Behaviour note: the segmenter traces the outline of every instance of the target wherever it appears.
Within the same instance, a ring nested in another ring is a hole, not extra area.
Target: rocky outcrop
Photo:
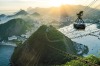
[[[68,62],[66,61],[71,61],[69,60],[74,59],[70,56],[69,55],[69,54],[73,55],[77,55],[77,50],[74,45],[73,41],[67,37],[66,37],[60,32],[53,27],[52,26],[48,27],[44,25],[42,26],[33,34],[21,45],[17,47],[16,47],[11,59],[11,62],[13,66],[41,66],[54,65],[58,65]]]

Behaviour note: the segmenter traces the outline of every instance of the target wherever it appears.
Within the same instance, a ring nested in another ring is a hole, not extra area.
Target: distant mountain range
[[[17,12],[13,15],[9,15],[6,17],[10,17],[21,16],[28,15],[27,11],[23,10],[21,10]]]
[[[13,15],[8,15],[9,18],[10,17],[22,15],[28,15],[30,13],[32,15],[37,16],[42,15],[46,15],[56,17],[60,17],[61,20],[63,20],[63,18],[67,17],[71,17],[74,21],[77,17],[77,15],[76,14],[80,11],[84,11],[83,19],[91,19],[96,20],[94,19],[99,19],[100,14],[100,10],[92,8],[86,6],[78,5],[63,5],[59,7],[42,8],[38,8],[40,7],[35,8],[31,8],[31,7],[26,10],[28,11],[22,10],[21,10],[17,12]],[[1,13],[0,18],[6,16],[8,16],[3,14],[2,14]]]
[[[10,18],[16,17],[19,16],[28,16],[26,15],[35,16],[40,16],[40,14],[36,12],[35,12],[31,14],[30,15],[27,11],[23,10],[19,10],[19,11],[12,15],[8,15],[2,14],[0,15],[0,19],[5,17]]]
[[[34,12],[32,13],[37,12],[40,14],[45,15],[52,15],[54,18],[54,16],[59,17],[57,16],[66,17],[73,17],[74,19],[77,18],[76,14],[80,12],[78,11],[84,11],[84,13],[83,18],[86,19],[99,19],[100,14],[100,10],[98,9],[91,8],[86,6],[78,5],[63,5],[59,7],[42,8],[38,8],[40,7],[34,8],[28,8],[28,12],[32,12],[30,13]]]

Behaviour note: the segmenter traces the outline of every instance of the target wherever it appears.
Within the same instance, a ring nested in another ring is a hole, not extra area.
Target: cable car
[[[74,23],[73,25],[75,29],[84,30],[86,26],[85,25],[84,23]]]
[[[85,28],[86,27],[84,22],[82,18],[83,15],[83,11],[81,11],[77,14],[77,18],[78,17],[73,25],[75,29],[77,29],[84,30]]]

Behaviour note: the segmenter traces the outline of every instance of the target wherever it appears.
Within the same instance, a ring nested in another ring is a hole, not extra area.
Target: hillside
[[[69,56],[69,54],[76,55],[81,55],[77,53],[81,51],[82,51],[82,55],[83,54],[85,53],[83,52],[88,53],[85,51],[89,49],[85,46],[80,44],[74,43],[72,40],[67,37],[66,37],[60,32],[53,27],[52,26],[48,27],[45,25],[42,26],[34,33],[21,45],[14,49],[16,50],[14,52],[11,59],[11,63],[15,66],[34,66],[32,65],[36,66],[34,65],[41,66],[54,65],[58,65],[66,63],[66,62],[72,60],[70,59],[75,59],[75,56],[74,58]],[[79,50],[77,49],[80,48]]]
[[[85,57],[78,60],[73,60],[69,62],[62,66],[100,66],[100,58],[96,57],[92,55],[87,56],[89,57]]]
[[[30,23],[27,22],[22,19],[18,18],[10,20],[9,21],[3,24],[0,24],[0,41],[4,40],[8,40],[8,37],[15,36],[19,36],[26,33],[26,29],[27,31],[30,27],[31,26]]]

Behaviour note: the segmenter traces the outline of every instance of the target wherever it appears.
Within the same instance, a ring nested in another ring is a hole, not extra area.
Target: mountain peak
[[[49,26],[49,27],[45,25],[43,25],[34,33],[21,45],[16,48],[14,53],[13,53],[11,61],[13,62],[15,66],[35,66],[35,64],[39,63],[38,64],[37,66],[42,66],[40,65],[44,66],[51,65],[56,65],[66,63],[66,61],[72,60],[68,58],[67,55],[66,55],[60,51],[62,51],[70,54],[76,54],[75,49],[74,45],[73,47],[73,42],[67,37],[65,37],[62,33],[57,30],[52,26]],[[28,62],[25,62],[26,61]]]
[[[35,12],[32,14],[30,15],[36,16],[40,16],[40,14],[36,12]]]
[[[28,13],[24,10],[21,9],[20,11],[15,14],[16,15],[27,15]]]

